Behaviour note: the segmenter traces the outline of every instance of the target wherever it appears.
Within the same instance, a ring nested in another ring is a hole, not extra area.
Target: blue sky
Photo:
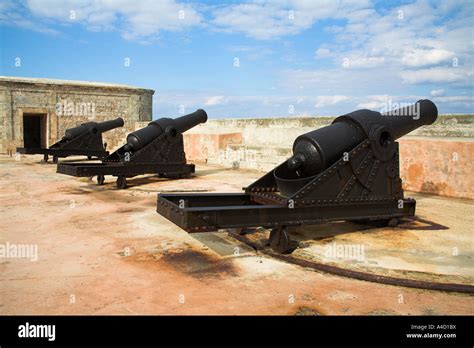
[[[179,115],[180,109],[190,112],[197,108],[204,108],[211,118],[328,115],[336,115],[362,108],[378,110],[397,103],[411,103],[421,98],[430,98],[437,104],[441,113],[474,113],[473,83],[474,47],[473,39],[474,1],[375,1],[357,0],[339,1],[313,0],[251,1],[95,0],[32,0],[20,1],[0,0],[0,75],[65,79],[122,83],[155,90],[154,117]]]

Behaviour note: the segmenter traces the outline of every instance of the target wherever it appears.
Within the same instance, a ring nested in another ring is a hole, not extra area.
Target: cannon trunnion
[[[269,244],[276,253],[287,253],[294,249],[287,232],[288,227],[342,220],[366,222],[396,226],[399,218],[414,216],[416,201],[405,197],[399,172],[399,149],[396,139],[421,126],[433,123],[437,117],[437,108],[430,100],[420,100],[414,105],[385,114],[367,110],[361,110],[336,118],[332,124],[300,136],[294,141],[293,156],[244,189],[243,194],[158,194],[156,211],[188,232],[216,231],[220,229],[233,228],[265,227],[271,229]]]
[[[16,152],[23,154],[44,154],[44,162],[48,162],[49,156],[53,156],[53,162],[57,164],[58,158],[79,155],[87,156],[90,160],[92,157],[103,158],[110,154],[106,150],[107,144],[102,141],[102,133],[123,126],[125,121],[121,118],[100,122],[90,122],[84,123],[79,126],[67,129],[63,138],[58,142],[52,145],[48,148],[37,148],[33,147],[17,148]]]
[[[174,178],[187,177],[196,170],[194,164],[187,164],[184,148],[182,133],[187,130],[207,121],[207,115],[205,111],[200,109],[195,112],[176,119],[164,118],[151,122],[145,127],[129,134],[127,138],[127,143],[102,160],[102,163],[60,163],[57,169],[58,173],[81,177],[88,177],[97,176],[97,184],[104,185],[105,175],[111,175],[117,177],[117,188],[124,190],[127,186],[127,178],[145,174],[155,174],[161,177]]]

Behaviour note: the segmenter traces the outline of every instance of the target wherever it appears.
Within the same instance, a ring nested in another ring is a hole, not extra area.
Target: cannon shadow
[[[363,234],[372,233],[377,229],[384,228],[375,224],[352,221],[350,222],[343,221],[341,222],[331,222],[323,224],[297,227],[289,229],[291,238],[299,242],[309,241],[310,240],[317,241],[335,237],[335,236],[358,232]],[[423,231],[448,230],[450,227],[416,216],[412,218],[406,218],[400,219],[399,224],[395,227],[384,227],[386,228],[398,230],[416,230]]]

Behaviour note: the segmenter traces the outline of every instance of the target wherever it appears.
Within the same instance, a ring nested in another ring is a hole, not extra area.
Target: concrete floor
[[[106,185],[98,187],[92,182],[55,173],[56,165],[39,163],[42,156],[23,157],[19,160],[0,155],[0,244],[38,244],[38,260],[34,262],[24,258],[0,258],[0,314],[244,314],[325,315],[388,314],[474,314],[474,296],[412,289],[372,283],[324,274],[280,261],[258,254],[225,233],[189,235],[155,212],[156,191],[181,191],[238,192],[262,174],[198,165],[196,178],[171,181],[157,178],[140,178],[129,180],[131,187],[126,190],[117,190],[111,177],[106,178]],[[334,242],[366,245],[364,262],[326,260],[339,265],[397,276],[401,275],[438,281],[474,283],[472,226],[473,221],[473,202],[429,196],[414,195],[418,200],[418,212],[422,221],[407,223],[396,229],[382,228],[371,230],[351,224],[332,224],[302,228],[291,232],[293,238],[299,241],[301,248],[294,253],[299,257],[320,259],[326,244]],[[251,238],[264,238],[262,231]]]

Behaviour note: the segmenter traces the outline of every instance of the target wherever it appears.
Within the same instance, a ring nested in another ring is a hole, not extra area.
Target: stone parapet
[[[293,141],[299,135],[331,123],[334,118],[320,118],[238,119],[211,120],[207,123],[194,128],[185,134],[185,149],[188,160],[221,165],[227,167],[248,169],[267,172],[291,156]],[[474,199],[473,180],[474,165],[472,161],[474,157],[474,117],[470,115],[451,116],[440,116],[435,124],[421,128],[399,140],[400,144],[400,171],[406,190],[452,197]]]

